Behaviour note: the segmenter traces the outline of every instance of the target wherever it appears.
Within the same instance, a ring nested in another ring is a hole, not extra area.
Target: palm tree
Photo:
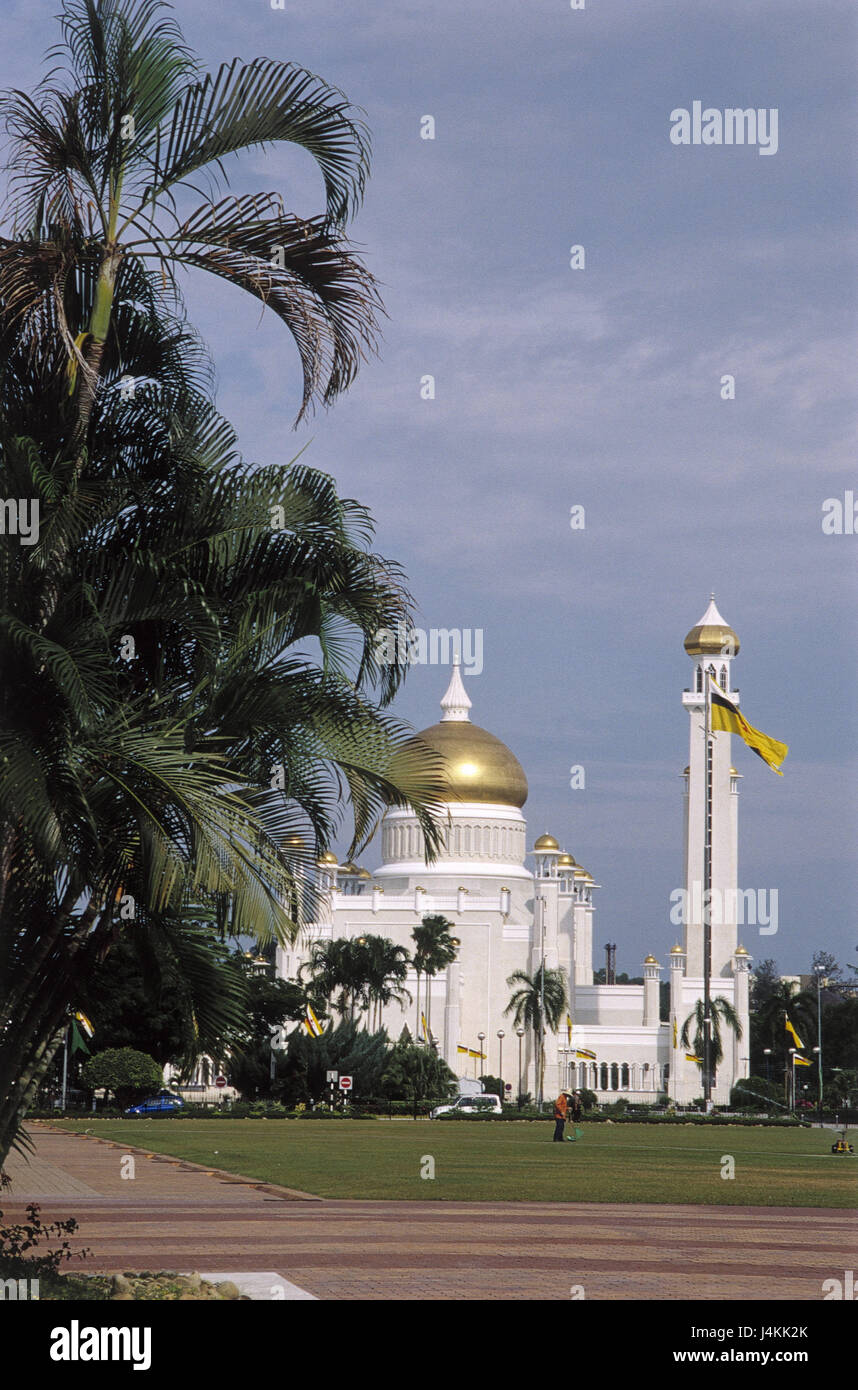
[[[711,1027],[710,1050],[710,1062],[713,1076],[723,1057],[723,1048],[721,1032],[721,1023],[732,1029],[738,1041],[742,1039],[742,1027],[738,1014],[729,1000],[722,996],[717,996],[710,999],[710,1017]],[[681,1044],[684,1048],[693,1047],[694,1054],[702,1059],[704,1055],[705,1025],[705,1007],[703,999],[697,999],[694,1010],[684,1022],[681,1033]],[[690,1041],[692,1025],[694,1030],[693,1045]],[[701,1060],[701,1074],[703,1064]]]
[[[539,1092],[541,1105],[544,1082],[545,1052],[545,1027],[556,1033],[569,1000],[565,973],[559,968],[545,968],[544,961],[531,977],[523,971],[515,971],[507,980],[507,986],[516,987],[504,1012],[513,1015],[513,1023],[516,1028],[523,1027],[531,1029],[539,1059]]]
[[[199,1044],[234,1023],[235,1003],[217,980],[218,945],[230,932],[286,940],[297,928],[285,905],[312,891],[299,854],[283,849],[303,829],[324,849],[348,804],[354,820],[353,853],[358,853],[389,803],[416,807],[431,855],[438,840],[433,814],[443,784],[436,764],[407,746],[408,730],[381,712],[369,691],[379,686],[382,706],[391,699],[405,668],[377,666],[374,635],[411,612],[401,573],[367,549],[371,528],[365,509],[339,498],[330,479],[298,465],[249,471],[236,453],[234,434],[205,398],[206,358],[168,293],[170,258],[188,250],[181,234],[157,231],[157,211],[192,173],[231,151],[287,136],[283,108],[295,69],[251,64],[189,86],[187,58],[155,3],[68,0],[64,31],[79,85],[9,99],[6,116],[19,141],[14,167],[21,235],[0,245],[0,484],[4,497],[38,497],[44,514],[38,545],[0,536],[0,979],[0,1163],[63,1035],[67,1015],[93,968],[123,931],[156,933],[183,964]],[[323,115],[311,80],[290,117],[325,165],[330,209],[362,184],[364,164],[348,152],[345,109]],[[335,335],[329,391],[346,384],[349,339],[335,328],[350,299],[322,277],[332,311],[303,319],[302,344]],[[258,293],[262,282],[244,252],[185,254]],[[132,226],[146,226],[164,259],[165,291],[151,273],[142,243],[119,243]],[[149,158],[150,202],[129,221],[127,200]],[[293,653],[308,635],[322,644],[320,668]],[[133,114],[139,153],[123,149],[122,117]],[[212,203],[212,237],[223,231],[222,215]],[[312,292],[298,276],[295,303]],[[262,91],[273,104],[265,126]]]
[[[295,338],[304,375],[300,417],[317,396],[329,404],[352,382],[362,357],[374,347],[379,302],[374,280],[346,245],[341,228],[360,203],[368,173],[369,141],[365,126],[340,92],[297,65],[267,58],[223,63],[216,74],[201,74],[163,0],[64,0],[61,20],[63,42],[51,55],[59,61],[32,96],[17,90],[7,94],[1,109],[12,141],[10,189],[17,239],[0,244],[0,279],[25,336],[32,332],[46,294],[53,300],[76,397],[76,471],[83,470],[88,428],[101,380],[103,355],[113,329],[116,293],[125,265],[150,275],[152,266],[177,298],[176,268],[201,268],[244,289],[281,318]],[[220,196],[228,182],[227,163],[242,152],[264,149],[288,141],[308,150],[319,166],[327,193],[325,214],[308,219],[287,213],[277,192]],[[65,312],[70,284],[82,276],[95,285],[88,314],[70,319]],[[190,196],[200,200],[186,213]]]
[[[788,1021],[800,1038],[803,1032],[806,1038],[814,1027],[816,1000],[809,992],[801,991],[793,981],[778,980],[771,987],[764,1001],[755,1012],[755,1021],[762,1035],[768,1039],[776,1056],[782,1045],[783,1050],[785,1083],[790,1071],[789,1049],[796,1044],[786,1025]]]
[[[421,974],[426,977],[425,992],[427,1029],[431,1044],[431,980],[455,960],[459,944],[450,934],[453,924],[441,915],[426,914],[422,919],[421,924],[413,929],[412,936],[417,948],[413,958],[418,977],[417,1004],[417,1037],[420,1037],[420,1018],[419,983]]]

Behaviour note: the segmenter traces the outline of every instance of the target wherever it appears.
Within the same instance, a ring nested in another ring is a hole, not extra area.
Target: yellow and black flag
[[[739,734],[750,748],[770,767],[779,775],[783,775],[780,766],[789,751],[788,746],[756,729],[748,723],[735,705],[710,678],[710,720],[712,730]]]
[[[795,1028],[789,1018],[785,1016],[785,1030],[791,1034],[797,1048],[803,1049],[804,1045],[800,1039]]]

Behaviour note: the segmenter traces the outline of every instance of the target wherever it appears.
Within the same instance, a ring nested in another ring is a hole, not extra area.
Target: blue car
[[[135,1106],[129,1108],[125,1111],[125,1115],[145,1115],[177,1113],[184,1105],[182,1098],[169,1094],[163,1094],[146,1100]]]

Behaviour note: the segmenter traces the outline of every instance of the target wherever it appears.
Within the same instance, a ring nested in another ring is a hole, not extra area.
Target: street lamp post
[[[772,1053],[772,1048],[764,1048],[764,1054],[766,1058],[766,1077],[767,1081],[770,1081],[770,1061]]]
[[[518,1057],[518,1108],[521,1109],[522,1103],[522,1042],[524,1034],[524,1029],[520,1027],[516,1030],[519,1042]]]
[[[818,1043],[816,1048],[818,1064],[818,1120],[821,1127],[822,1124],[823,1092],[822,1034],[821,1025],[822,1014],[821,1007],[821,990],[823,977],[822,973],[823,967],[816,965],[815,970],[817,978],[817,1005]]]
[[[795,1109],[795,1057],[797,1049],[794,1047],[789,1048],[790,1062],[790,1114],[794,1113]]]
[[[482,1080],[484,1073],[484,1051],[483,1046],[486,1036],[485,1032],[480,1032],[478,1035],[480,1046],[480,1080]]]
[[[502,1104],[504,1099],[503,1088],[503,1056],[502,1052],[503,1046],[503,1040],[505,1035],[504,1030],[498,1030],[497,1035],[499,1042],[499,1077],[502,1087],[502,1093],[501,1098]]]

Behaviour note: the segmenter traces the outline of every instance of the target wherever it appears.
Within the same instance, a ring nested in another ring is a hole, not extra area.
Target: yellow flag
[[[567,1037],[567,1042],[571,1044],[572,1022],[571,1016],[567,1013],[566,1017]]]
[[[785,1018],[785,1028],[791,1035],[796,1045],[801,1050],[804,1046],[791,1022],[788,1018]]]
[[[813,1061],[797,1055],[794,1055],[793,1060],[795,1065],[807,1066],[809,1067],[813,1065]]]
[[[94,1034],[94,1027],[90,1020],[82,1011],[78,1010],[74,1015],[75,1019],[79,1022],[86,1033],[88,1037],[92,1038]]]
[[[685,1053],[686,1060],[702,1065],[703,1063],[703,1058],[691,1053]]]
[[[739,711],[737,707],[710,679],[710,720],[712,730],[739,734],[750,748],[779,775],[783,775],[780,766],[789,751],[788,746],[754,728],[748,722]]]
[[[317,1037],[321,1035],[323,1031],[322,1027],[311,1005],[308,1002],[307,1009],[307,1017],[305,1025],[309,1034]]]
[[[576,1051],[576,1058],[583,1060],[596,1060],[596,1054],[591,1050],[584,1048],[578,1048]]]

